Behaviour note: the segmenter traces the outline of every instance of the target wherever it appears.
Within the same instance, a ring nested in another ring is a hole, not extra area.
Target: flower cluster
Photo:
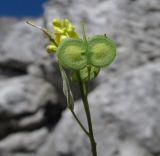
[[[75,32],[75,28],[74,27],[68,19],[65,19],[61,21],[58,19],[54,19],[52,22],[53,33],[49,33],[47,29],[35,25],[30,22],[26,22],[30,25],[39,29],[43,32],[46,37],[48,37],[51,42],[46,48],[47,52],[51,54],[56,53],[56,57],[58,61],[58,63],[63,66],[62,67],[70,69],[72,73],[71,72],[71,77],[74,81],[78,79],[77,75],[77,71],[79,71],[79,75],[82,81],[89,81],[95,78],[98,74],[101,68],[105,67],[111,64],[115,58],[116,54],[116,46],[114,42],[105,35],[97,35],[87,38],[85,32],[84,25],[81,21],[81,30],[83,35],[83,39],[80,39],[79,35]]]
[[[57,48],[62,41],[63,39],[70,38],[79,38],[79,35],[75,32],[75,28],[74,27],[68,19],[65,19],[61,21],[59,19],[55,18],[54,20],[53,18],[52,25],[54,37],[53,40],[54,38],[55,43],[52,42],[46,49],[48,53],[55,53],[57,49]]]

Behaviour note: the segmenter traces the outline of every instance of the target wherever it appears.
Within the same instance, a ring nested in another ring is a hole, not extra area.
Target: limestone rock
[[[160,110],[159,106],[160,100],[160,65],[159,63],[155,64],[146,65],[140,68],[126,74],[121,77],[116,78],[111,81],[107,84],[104,83],[97,88],[89,95],[89,99],[92,115],[95,136],[98,143],[98,156],[130,156],[134,155],[139,156],[152,156],[160,152],[160,133],[159,135],[160,129]],[[90,156],[89,141],[74,120],[70,112],[66,111],[63,116],[60,122],[53,133],[49,138],[47,143],[38,155],[43,156],[43,155],[50,156],[54,155],[55,156],[67,155],[80,156],[84,155],[86,156]],[[79,101],[76,106],[76,112],[82,121],[85,121],[85,116],[83,113],[83,106]]]
[[[51,28],[51,20],[54,18],[68,18],[74,23],[79,33],[79,23],[82,19],[85,23],[88,36],[98,34],[106,34],[116,42],[118,48],[116,61],[107,70],[105,69],[101,72],[101,76],[97,79],[98,84],[103,83],[90,96],[90,100],[95,131],[96,138],[98,143],[98,151],[100,156],[160,156],[160,127],[159,129],[160,122],[159,118],[160,111],[158,106],[160,102],[159,93],[160,72],[159,67],[160,31],[159,27],[160,23],[160,0],[94,0],[90,1],[82,0],[50,0],[45,6],[45,13],[43,17],[32,22],[43,27]],[[81,131],[69,112],[65,112],[58,126],[54,132],[53,127],[60,116],[65,99],[62,95],[62,91],[61,80],[57,68],[54,64],[54,57],[49,57],[45,52],[44,48],[46,41],[40,31],[26,25],[24,20],[13,20],[9,21],[0,19],[0,90],[0,156],[65,156],[90,156],[89,143],[85,136]],[[81,120],[85,122],[80,102],[77,102],[76,110]],[[32,140],[32,138],[40,138],[36,136],[43,131],[41,139]],[[44,141],[43,146],[40,145],[44,135]],[[152,62],[158,62],[149,65]],[[76,89],[73,93],[77,93]],[[25,143],[20,145],[21,142]],[[23,150],[20,150],[21,146]]]
[[[51,28],[51,22],[53,18],[67,18],[71,20],[75,24],[79,32],[79,23],[82,19],[84,21],[86,26],[88,35],[102,34],[106,34],[113,39],[116,43],[118,47],[117,54],[117,58],[115,62],[108,70],[115,75],[119,75],[129,71],[134,68],[138,67],[151,61],[159,60],[160,56],[159,50],[160,48],[160,31],[159,27],[160,23],[160,1],[158,0],[110,0],[92,0],[92,2],[84,0],[75,0],[77,1],[68,0],[62,1],[64,0],[51,0],[49,4],[46,7],[44,16],[47,22],[49,28]],[[100,80],[106,80],[106,70],[104,70],[103,75]]]
[[[42,32],[26,24],[25,21],[20,21],[10,27],[9,32],[1,42],[0,53],[0,64],[9,66],[12,68],[25,69],[28,64],[34,63],[40,61],[42,60],[40,59],[47,57],[47,56],[44,49],[45,41],[44,36],[43,38]],[[41,26],[44,23],[40,19],[34,22],[34,23]]]
[[[2,138],[3,139],[9,135],[13,133],[18,133],[28,131],[32,132],[33,131],[38,129],[42,127],[44,127],[48,129],[53,126],[56,123],[60,116],[60,110],[61,112],[60,106],[56,105],[58,104],[58,97],[54,87],[49,83],[43,79],[42,78],[34,77],[29,75],[27,76],[21,76],[17,78],[7,79],[9,80],[0,81],[0,86],[1,90],[0,95],[0,120],[1,124],[0,125],[0,142],[3,142]]]
[[[6,152],[15,152],[20,153],[22,151],[27,153],[28,152],[36,152],[43,144],[44,143],[48,133],[47,129],[42,128],[42,129],[37,130],[32,132],[25,132],[21,133],[13,134],[9,136],[2,141],[0,143],[0,149],[5,151]]]
[[[0,94],[0,116],[4,117],[8,117],[17,116],[23,114],[30,114],[36,112],[37,110],[45,105],[48,100],[49,102],[57,104],[57,99],[56,101],[57,96],[54,89],[52,85],[48,83],[44,80],[40,78],[29,76],[20,76],[22,77],[15,78],[8,80],[0,82],[1,93]]]

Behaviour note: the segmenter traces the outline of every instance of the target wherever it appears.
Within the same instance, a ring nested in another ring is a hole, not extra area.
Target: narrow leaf
[[[43,28],[34,24],[29,21],[26,21],[27,24],[32,26],[42,31],[46,37],[48,37],[50,41],[54,43],[56,45],[57,45],[55,41],[46,29]]]
[[[59,64],[59,66],[62,78],[63,82],[63,91],[65,96],[66,96],[68,108],[72,110],[74,109],[74,100],[72,92],[69,85],[69,81],[65,72],[62,66]]]

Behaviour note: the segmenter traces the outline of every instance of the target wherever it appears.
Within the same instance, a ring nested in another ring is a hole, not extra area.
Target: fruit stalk
[[[87,87],[88,89],[88,84],[82,81],[80,77],[79,73],[77,73],[79,80],[79,85],[82,99],[84,107],[85,112],[86,114],[88,125],[89,130],[89,134],[88,136],[91,144],[92,156],[97,156],[97,152],[95,138],[94,139],[93,129],[91,116],[88,100],[88,91]]]

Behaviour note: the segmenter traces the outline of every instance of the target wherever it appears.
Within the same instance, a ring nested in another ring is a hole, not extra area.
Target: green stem
[[[71,112],[77,122],[81,128],[85,133],[88,137],[89,135],[89,133],[85,128],[81,122],[76,115],[73,110],[70,109]]]
[[[84,107],[87,119],[89,131],[89,137],[91,145],[92,152],[92,156],[97,156],[96,142],[95,141],[93,131],[91,116],[89,105],[88,100],[87,96],[88,98],[88,93],[86,84],[81,80],[79,73],[77,73],[79,81],[80,90],[81,94]]]
[[[75,119],[81,128],[85,133],[88,137],[89,135],[89,133],[78,118],[74,111],[74,104],[72,100],[73,100],[72,93],[70,88],[68,79],[66,74],[63,68],[60,63],[58,63],[61,74],[63,81],[63,89],[64,95],[65,95],[67,99],[67,103],[68,107],[72,114]]]

